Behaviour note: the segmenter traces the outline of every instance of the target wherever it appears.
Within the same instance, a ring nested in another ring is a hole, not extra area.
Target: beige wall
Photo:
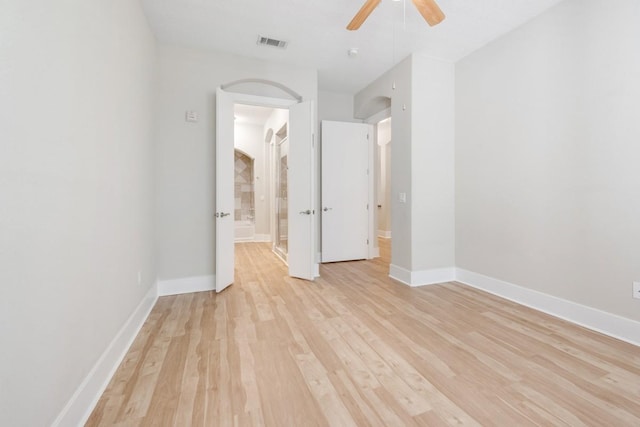
[[[152,257],[154,243],[151,128],[152,90],[154,70],[154,41],[138,2],[119,0],[106,2],[66,1],[62,2],[3,0],[0,15],[0,349],[0,426],[50,426],[153,284],[156,276]]]
[[[640,302],[631,298],[632,280],[640,280],[640,136],[640,48],[640,5],[635,0],[617,0],[604,3],[596,0],[571,0],[562,3],[520,28],[462,60],[456,66],[456,258],[458,267],[635,320],[640,320]]]

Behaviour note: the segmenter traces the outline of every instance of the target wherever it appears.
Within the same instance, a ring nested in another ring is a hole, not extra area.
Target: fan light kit
[[[445,15],[434,0],[412,0],[412,2],[429,25],[432,26],[439,24],[445,17]],[[381,0],[366,0],[364,4],[351,21],[346,28],[351,31],[359,29],[364,22],[377,6],[380,4]]]

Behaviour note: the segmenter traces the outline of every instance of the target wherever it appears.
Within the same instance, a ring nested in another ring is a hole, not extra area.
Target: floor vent
[[[270,38],[269,37],[259,36],[257,42],[258,45],[269,46],[284,49],[288,46],[288,42]]]

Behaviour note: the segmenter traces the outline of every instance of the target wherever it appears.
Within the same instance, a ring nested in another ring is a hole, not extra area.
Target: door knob
[[[223,218],[230,215],[230,213],[219,212],[221,213],[215,213],[216,218]]]
[[[308,209],[309,210],[303,211],[302,211],[299,213],[305,215],[309,215],[313,212],[312,211]]]
[[[324,206],[323,211],[326,212],[330,210],[332,210],[332,208],[326,207],[325,208]]]

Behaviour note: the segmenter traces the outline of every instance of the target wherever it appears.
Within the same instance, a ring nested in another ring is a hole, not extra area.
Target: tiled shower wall
[[[255,221],[254,188],[253,159],[236,149],[234,154],[235,168],[235,206],[234,217],[236,221]]]

